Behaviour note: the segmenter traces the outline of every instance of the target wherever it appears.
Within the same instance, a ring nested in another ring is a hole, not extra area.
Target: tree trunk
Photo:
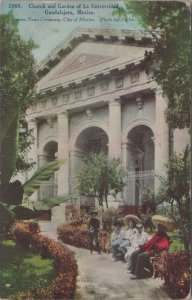
[[[187,230],[185,229],[183,225],[180,225],[181,231],[183,237],[184,249],[188,251],[189,251],[190,248],[189,237]]]
[[[189,239],[190,240],[189,234],[186,229],[185,227],[186,221],[184,218],[186,217],[183,215],[182,204],[180,201],[177,201],[178,206],[179,210],[180,220],[180,229],[182,233],[183,237],[183,241],[185,250],[189,251],[190,245]]]
[[[107,191],[104,196],[105,198],[106,207],[108,210],[108,200],[107,199],[108,195],[108,191]]]

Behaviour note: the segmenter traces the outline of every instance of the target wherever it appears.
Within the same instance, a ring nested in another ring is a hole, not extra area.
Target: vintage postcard
[[[1,101],[0,105],[1,171],[0,204],[0,299],[122,299],[150,300],[161,299],[190,299],[190,250],[191,246],[190,231],[191,218],[190,195],[190,147],[191,51],[190,2],[170,1],[75,0],[71,1],[0,0],[1,22],[0,77]]]

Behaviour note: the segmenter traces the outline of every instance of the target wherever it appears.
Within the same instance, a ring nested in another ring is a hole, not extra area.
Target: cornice
[[[89,42],[97,42],[117,44],[121,44],[133,46],[139,46],[152,47],[152,37],[150,33],[145,31],[133,30],[97,29],[76,28],[73,32],[66,37],[63,42],[58,45],[47,57],[36,66],[36,70],[37,74],[41,77],[46,74],[56,65],[68,54],[78,45],[82,42],[86,41]]]
[[[49,95],[65,91],[71,88],[78,88],[82,87],[86,84],[89,84],[95,81],[97,81],[105,78],[109,76],[111,77],[111,76],[115,78],[119,76],[123,73],[127,71],[132,71],[140,67],[144,58],[144,56],[138,58],[125,63],[122,63],[118,65],[112,65],[107,69],[101,70],[90,75],[82,76],[73,80],[60,84],[56,85],[52,85],[47,88],[38,90],[36,92],[36,98],[40,98],[44,96],[49,94]]]

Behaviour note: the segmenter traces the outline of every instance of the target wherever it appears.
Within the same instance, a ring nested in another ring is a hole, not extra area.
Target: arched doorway
[[[91,152],[97,153],[101,151],[103,151],[107,156],[108,152],[108,136],[106,132],[104,130],[97,126],[91,126],[87,128],[81,131],[81,132],[77,137],[74,146],[74,151],[71,151],[70,160],[70,192],[73,193],[75,192],[75,185],[76,177],[80,171],[83,166],[84,162],[83,159],[88,156]],[[88,199],[85,199],[85,203],[87,201],[91,202],[91,199],[87,200]],[[83,200],[82,199],[81,204],[82,204]]]
[[[43,183],[40,188],[39,191],[39,200],[46,199],[57,196],[57,172],[54,172],[48,181]],[[57,142],[53,141],[49,141],[44,147],[43,150],[42,155],[39,155],[39,167],[40,167],[46,163],[49,162],[53,161],[57,158],[57,154],[58,148]]]
[[[135,205],[141,204],[141,196],[143,188],[148,186],[149,188],[154,189],[154,143],[153,138],[154,140],[154,135],[152,131],[148,126],[144,125],[138,125],[130,130],[127,136],[128,145],[127,150],[127,168],[128,172],[127,181],[127,193],[128,201]]]

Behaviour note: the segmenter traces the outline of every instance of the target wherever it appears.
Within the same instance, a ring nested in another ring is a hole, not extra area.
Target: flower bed
[[[170,296],[174,299],[184,299],[189,294],[190,288],[190,255],[191,254],[186,251],[174,251],[176,252],[163,253],[162,255],[158,255],[154,257],[153,262],[152,264],[155,270],[155,273],[156,277],[160,277],[165,280],[165,285]]]
[[[81,248],[87,249],[91,249],[89,247],[88,233],[87,224],[82,223],[78,222],[73,222],[69,224],[64,224],[58,227],[57,231],[58,233],[58,238],[65,243],[71,245]],[[108,251],[109,245],[109,236],[108,232],[103,230],[99,232],[99,238],[101,250],[104,252]]]
[[[76,287],[77,269],[77,265],[75,260],[74,255],[67,247],[59,243],[37,233],[38,231],[38,227],[35,231],[34,227],[29,223],[15,223],[12,228],[13,237],[18,243],[24,247],[30,248],[34,251],[40,253],[42,257],[49,257],[54,259],[55,263],[55,267],[58,275],[51,285],[47,287],[42,287],[33,292],[29,291],[26,293],[19,293],[19,295],[14,295],[11,299],[24,299],[29,298],[29,296],[32,292],[34,299],[70,299],[73,297]]]

